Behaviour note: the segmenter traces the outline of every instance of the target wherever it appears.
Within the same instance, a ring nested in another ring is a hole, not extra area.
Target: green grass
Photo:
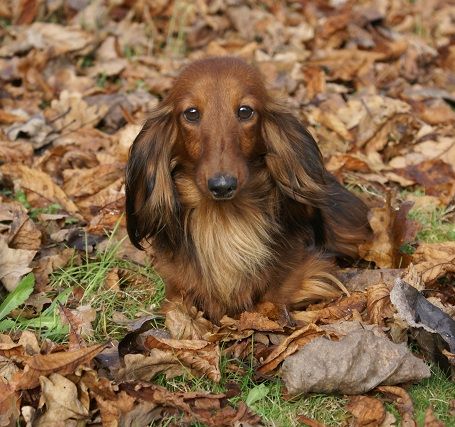
[[[283,399],[283,383],[278,377],[262,382],[254,381],[254,370],[252,358],[247,362],[228,358],[222,355],[220,363],[221,379],[219,384],[214,383],[206,378],[193,377],[190,372],[184,375],[169,380],[162,374],[158,375],[153,381],[158,384],[165,387],[171,391],[178,392],[202,391],[216,393],[227,392],[230,383],[237,384],[240,389],[240,394],[229,401],[235,405],[241,401],[246,402],[251,409],[261,416],[266,425],[288,427],[292,427],[301,425],[298,421],[298,416],[302,415],[319,420],[329,426],[340,426],[347,418],[347,413],[345,409],[347,398],[337,396],[318,394],[303,396],[289,400]],[[239,365],[243,368],[243,372],[233,372],[228,369],[229,364]]]
[[[409,393],[413,402],[418,425],[423,425],[424,417],[426,411],[429,405],[432,406],[434,415],[441,421],[445,422],[447,427],[455,427],[455,417],[449,415],[450,407],[450,401],[455,398],[455,383],[449,381],[443,372],[437,366],[432,366],[432,377],[423,381],[419,384],[411,387]]]
[[[438,243],[448,241],[455,241],[455,206],[451,205],[446,207],[439,206],[430,200],[426,205],[422,204],[416,205],[411,209],[408,215],[409,218],[416,221],[420,224],[421,228],[416,237],[418,241],[432,243]],[[399,196],[400,199],[405,200],[417,201],[420,197],[425,197],[425,191],[419,188],[413,191],[402,191]]]
[[[87,305],[96,310],[96,319],[94,323],[94,334],[90,341],[103,341],[123,338],[126,329],[113,321],[114,312],[118,312],[130,319],[134,319],[137,315],[147,315],[156,314],[156,310],[164,298],[164,284],[151,267],[143,267],[126,260],[118,259],[116,254],[122,241],[112,245],[104,252],[100,253],[93,259],[89,259],[87,254],[85,261],[79,265],[74,262],[65,268],[54,273],[51,282],[52,287],[59,292],[68,289],[79,290],[80,300],[74,302],[75,307],[82,305]],[[113,270],[121,272],[117,285],[111,288],[106,285],[106,278]]]
[[[455,213],[454,208],[430,207],[427,209],[421,209],[411,210],[409,213],[409,218],[414,220],[421,224],[422,228],[417,235],[417,239],[420,241],[432,243],[437,243],[447,241],[455,241],[455,225],[453,221],[454,213]]]

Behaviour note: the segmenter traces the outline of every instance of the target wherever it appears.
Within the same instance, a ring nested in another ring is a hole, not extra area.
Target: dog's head
[[[175,185],[175,177],[182,172],[192,180],[193,190],[198,192],[198,197],[218,203],[229,203],[242,195],[245,188],[251,190],[258,167],[266,170],[281,192],[297,201],[316,206],[323,201],[322,193],[326,174],[318,148],[312,137],[292,114],[272,100],[265,87],[259,71],[238,58],[220,57],[196,61],[183,70],[166,98],[151,115],[132,146],[126,176],[127,218],[128,231],[132,242],[139,247],[142,239],[159,235],[169,243],[176,242],[179,238],[180,198],[182,190]]]

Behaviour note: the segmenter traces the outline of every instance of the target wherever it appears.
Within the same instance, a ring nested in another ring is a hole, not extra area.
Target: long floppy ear
[[[149,238],[157,238],[160,244],[167,245],[175,243],[177,236],[178,201],[174,184],[172,178],[172,150],[177,138],[177,130],[175,125],[171,107],[166,105],[160,105],[151,115],[136,138],[131,147],[126,172],[126,212],[127,230],[132,243],[142,250],[141,240]]]
[[[371,232],[367,217],[368,207],[357,197],[338,183],[334,176],[325,169],[321,153],[314,139],[306,129],[291,113],[281,106],[271,103],[265,112],[262,132],[267,149],[266,164],[273,178],[283,193],[288,197],[298,202],[315,207],[320,211],[320,218],[319,229],[324,238],[324,246],[334,253],[356,257],[358,253],[358,244],[370,238]]]
[[[262,136],[267,149],[266,164],[273,178],[282,192],[287,196],[298,202],[316,207],[320,207],[326,203],[326,194],[327,190],[326,177],[327,173],[324,167],[321,153],[316,143],[311,135],[294,115],[278,104],[270,104],[264,112],[262,127]]]

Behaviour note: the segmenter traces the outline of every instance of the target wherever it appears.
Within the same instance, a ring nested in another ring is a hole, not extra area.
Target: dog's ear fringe
[[[126,171],[125,187],[126,197],[126,218],[128,234],[133,245],[143,250],[142,240],[156,237],[164,244],[172,242],[177,238],[176,216],[179,208],[175,188],[171,174],[171,164],[172,150],[177,138],[177,132],[171,108],[164,104],[153,111],[131,146]]]
[[[264,113],[262,128],[263,139],[267,148],[266,164],[272,177],[280,190],[284,195],[300,203],[312,206],[320,210],[323,222],[324,238],[328,249],[334,253],[356,256],[357,248],[357,243],[371,238],[371,231],[367,219],[368,208],[361,200],[346,189],[325,169],[321,153],[314,139],[304,126],[284,107],[275,103],[269,103]]]
[[[279,104],[269,103],[264,112],[262,128],[262,136],[267,148],[266,164],[273,178],[282,192],[288,197],[302,203],[317,207],[325,203],[327,190],[327,173],[324,167],[321,153],[315,141],[311,135],[295,116]]]

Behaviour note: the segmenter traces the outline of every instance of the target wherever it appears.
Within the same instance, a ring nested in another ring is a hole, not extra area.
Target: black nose
[[[209,179],[208,180],[208,188],[216,200],[217,199],[228,199],[232,197],[234,193],[237,188],[237,180],[235,177],[228,175],[218,175],[214,177]]]

